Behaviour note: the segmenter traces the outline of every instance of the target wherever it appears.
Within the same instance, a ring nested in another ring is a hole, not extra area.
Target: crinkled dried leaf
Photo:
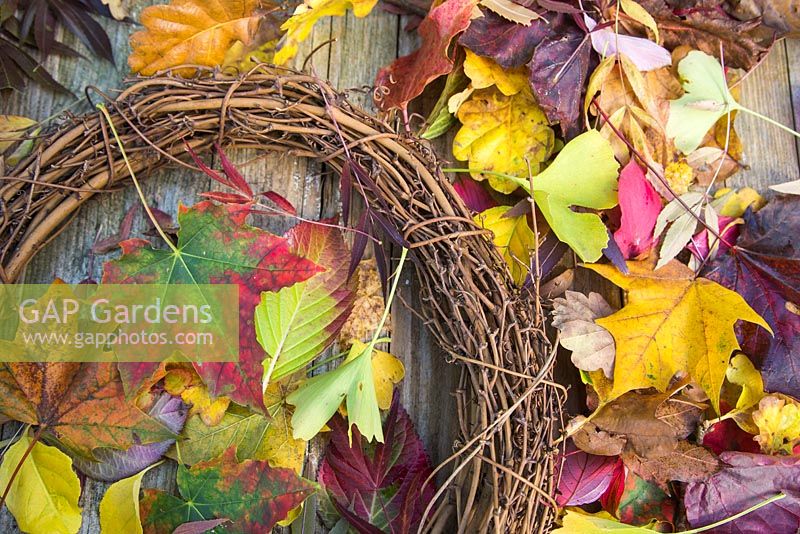
[[[538,174],[544,162],[548,159],[554,148],[554,133],[547,123],[547,119],[528,91],[523,91],[512,96],[506,96],[495,87],[475,91],[467,101],[458,108],[457,116],[462,124],[453,141],[453,154],[456,159],[469,162],[472,177],[478,180],[488,179],[489,184],[498,191],[505,193],[513,192],[519,185],[508,179],[481,171],[490,171],[524,177]]]
[[[631,390],[652,387],[665,391],[673,376],[680,371],[687,372],[706,392],[715,410],[719,413],[719,396],[731,354],[740,348],[733,329],[735,322],[742,320],[768,328],[767,324],[745,301],[740,295],[708,279],[696,278],[694,272],[679,262],[673,261],[657,271],[652,271],[652,265],[641,262],[628,262],[629,276],[608,265],[585,265],[627,291],[628,299],[626,306],[611,316],[596,321],[611,332],[615,339],[617,352],[612,396],[616,397]]]
[[[208,66],[221,66],[228,49],[238,41],[248,46],[253,44],[261,24],[266,21],[263,9],[270,6],[261,0],[217,0],[213,2],[204,2],[197,0],[174,0],[169,4],[146,7],[141,13],[140,22],[146,29],[135,33],[130,38],[132,51],[127,61],[132,71],[144,75],[151,75],[159,71],[177,66],[190,64]],[[179,70],[184,74],[192,74],[193,68]]]
[[[588,296],[578,292],[566,291],[565,297],[553,300],[553,317],[552,326],[560,331],[559,342],[566,349],[572,351],[571,361],[579,369],[586,371],[602,370],[609,379],[613,376],[615,352],[614,339],[606,329],[595,323],[595,319],[611,315],[614,311],[598,293],[591,292]]]

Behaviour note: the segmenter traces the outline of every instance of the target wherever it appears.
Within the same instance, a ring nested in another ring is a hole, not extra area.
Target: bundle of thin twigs
[[[265,66],[233,79],[201,68],[194,80],[167,75],[136,80],[115,99],[105,102],[135,171],[141,175],[167,163],[186,165],[186,142],[198,151],[215,143],[277,151],[321,161],[338,171],[352,161],[367,173],[355,174],[354,185],[370,207],[395,226],[412,250],[423,293],[425,320],[450,360],[463,366],[460,385],[456,393],[460,433],[454,454],[437,469],[447,480],[426,513],[425,527],[440,530],[455,513],[460,532],[540,532],[549,530],[554,516],[554,443],[560,430],[564,389],[550,380],[555,351],[544,334],[543,314],[534,290],[517,290],[503,261],[440,170],[430,147],[349,105],[344,97],[313,76]],[[38,149],[0,181],[0,274],[6,283],[16,280],[29,260],[62,230],[83,203],[98,191],[125,184],[130,178],[121,154],[99,112],[67,120],[41,142]]]

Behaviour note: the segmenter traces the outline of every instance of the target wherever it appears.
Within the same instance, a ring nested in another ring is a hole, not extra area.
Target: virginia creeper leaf
[[[714,534],[739,534],[749,532],[794,532],[800,525],[800,457],[783,457],[735,452],[723,452],[720,458],[728,466],[706,480],[687,485],[684,501],[687,517],[692,527],[700,527],[729,517],[781,492],[787,493],[787,497],[714,529]]]
[[[405,109],[409,101],[421,94],[425,87],[436,78],[453,70],[454,63],[447,53],[453,38],[468,27],[473,11],[476,7],[476,0],[446,0],[431,10],[419,26],[418,30],[422,43],[419,49],[396,60],[390,65],[380,70],[374,83],[378,92],[384,93],[375,101],[380,109],[385,110],[396,108]]]
[[[260,382],[264,353],[257,342],[251,316],[262,291],[275,291],[307,279],[321,270],[315,263],[291,253],[286,239],[244,224],[250,208],[233,206],[219,206],[205,200],[190,208],[180,207],[178,217],[179,226],[177,252],[152,248],[146,240],[134,239],[122,243],[123,253],[121,258],[105,264],[103,283],[205,284],[214,283],[231,283],[239,285],[240,337],[239,341],[240,357],[238,363],[195,363],[198,374],[203,378],[213,396],[225,395],[235,402],[264,411]],[[127,392],[136,393],[156,370],[159,364],[119,364]]]
[[[694,271],[674,260],[661,269],[653,271],[651,265],[643,262],[628,262],[630,274],[624,275],[609,265],[585,265],[628,292],[628,301],[625,307],[611,316],[597,320],[598,324],[609,330],[614,337],[617,349],[612,398],[631,390],[652,387],[664,392],[676,372],[685,371],[700,385],[709,397],[715,410],[719,413],[719,396],[731,354],[740,348],[733,330],[736,321],[743,320],[768,328],[767,324],[745,301],[740,295],[705,278],[695,278]]]
[[[81,488],[77,475],[73,472],[71,459],[57,448],[36,441],[31,451],[22,463],[24,454],[33,440],[24,434],[6,452],[0,466],[0,485],[5,490],[8,486],[13,472],[21,462],[19,471],[11,484],[5,503],[23,532],[37,533],[76,534],[81,526],[81,510],[78,505]]]
[[[429,459],[409,417],[395,396],[384,423],[385,442],[373,445],[365,441],[358,430],[352,431],[352,442],[349,438],[349,424],[339,415],[331,421],[331,439],[319,472],[319,480],[332,499],[338,511],[358,532],[414,532],[419,525],[423,512],[435,493],[434,481],[425,482],[432,471]]]
[[[92,450],[101,447],[126,449],[135,444],[159,441],[175,437],[169,430],[127,401],[116,367],[110,363],[76,363],[53,362],[49,363],[5,363],[0,368],[0,412],[23,423],[44,426],[46,432],[55,436],[69,449],[88,458],[92,458]]]
[[[212,460],[196,464],[189,469],[182,465],[178,465],[177,482],[179,497],[159,490],[145,490],[141,503],[141,516],[145,533],[159,534],[171,531],[186,522],[228,518],[232,523],[226,527],[225,532],[243,533],[268,531],[315,490],[315,484],[297,476],[293,470],[281,468],[273,468],[265,461],[248,460],[238,463],[235,448],[231,447],[221,456]]]
[[[550,21],[551,32],[536,48],[528,65],[530,73],[529,80],[537,102],[544,111],[550,123],[560,123],[562,131],[567,138],[573,137],[578,132],[582,91],[587,77],[591,54],[591,41],[586,34],[573,23],[570,17],[560,14]]]
[[[747,323],[738,324],[737,331],[744,351],[753,357],[761,371],[767,391],[778,392],[800,398],[800,316],[796,312],[796,304],[800,302],[800,255],[798,202],[791,197],[775,199],[757,213],[748,212],[744,214],[745,223],[740,230],[740,236],[735,246],[725,255],[710,263],[703,272],[704,276],[741,294],[751,307],[763,317],[774,333],[773,338],[768,331]]]
[[[301,369],[324,351],[336,338],[352,308],[354,295],[348,283],[349,252],[338,228],[305,222],[301,222],[286,234],[290,252],[328,269],[307,280],[274,292],[262,292],[261,301],[255,309],[254,321],[257,339],[268,355],[263,364],[263,384],[264,388],[273,380],[277,380]],[[327,224],[333,224],[334,220],[327,220]]]

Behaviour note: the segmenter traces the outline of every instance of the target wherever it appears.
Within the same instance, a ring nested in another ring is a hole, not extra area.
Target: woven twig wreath
[[[561,425],[562,388],[550,380],[554,351],[544,334],[541,309],[535,294],[515,288],[504,262],[440,170],[431,148],[348,104],[343,96],[316,78],[291,71],[264,67],[236,79],[201,70],[194,80],[165,76],[137,80],[115,99],[106,103],[134,170],[141,175],[169,162],[184,164],[186,142],[198,150],[215,142],[274,151],[316,159],[341,172],[346,152],[368,172],[375,186],[363,188],[370,206],[394,225],[409,243],[423,290],[425,321],[452,362],[464,364],[456,399],[460,433],[455,452],[445,463],[446,483],[425,515],[428,527],[442,522],[455,511],[460,532],[536,532],[548,530],[554,517],[553,489],[555,461],[551,445]],[[0,191],[0,274],[6,282],[14,282],[30,259],[63,229],[82,204],[97,191],[120,185],[130,179],[126,166],[99,113],[91,113],[64,123],[41,142],[41,149],[11,170]]]

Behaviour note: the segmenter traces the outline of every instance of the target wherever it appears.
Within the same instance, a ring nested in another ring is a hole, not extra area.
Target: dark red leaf
[[[709,531],[716,534],[773,533],[794,533],[800,528],[800,456],[783,457],[735,452],[723,452],[721,458],[728,466],[706,480],[688,484],[684,499],[687,517],[692,527],[705,526],[743,511],[781,492],[787,493],[787,497]]]
[[[542,108],[551,123],[559,123],[566,137],[573,137],[578,131],[583,89],[585,85],[592,50],[591,41],[585,33],[576,26],[570,17],[560,14],[551,21],[551,33],[537,47],[529,64],[530,74],[529,79],[538,103]]]
[[[703,436],[703,445],[711,450],[718,455],[726,451],[733,451],[753,453],[760,453],[760,447],[754,439],[753,435],[749,434],[743,430],[731,419],[726,419],[713,425]]]
[[[471,211],[479,213],[491,208],[499,205],[487,190],[478,182],[468,177],[461,177],[452,184],[454,188],[464,203]]]
[[[752,323],[740,323],[736,329],[744,352],[761,362],[760,366],[766,389],[800,397],[800,316],[796,312],[796,306],[800,301],[800,199],[792,197],[775,199],[757,213],[748,212],[737,243],[729,252],[707,266],[702,275],[741,294],[747,302],[772,328],[774,337],[766,330]]]
[[[215,143],[215,147],[222,166],[226,176],[230,182],[231,187],[242,193],[244,195],[252,198],[254,195],[252,190],[247,182],[235,166],[230,161],[220,146],[221,145]]]
[[[459,39],[459,43],[478,55],[491,58],[497,63],[505,68],[520,67],[530,61],[535,48],[552,31],[549,23],[542,18],[534,20],[528,27],[509,21],[490,11],[482,9],[484,16],[473,20],[469,27]]]
[[[594,502],[600,498],[607,490],[612,480],[615,468],[619,459],[615,457],[591,455],[580,450],[570,441],[566,452],[559,462],[560,468],[560,473],[556,499],[559,506],[575,506]]]
[[[381,532],[404,533],[416,532],[424,511],[436,491],[433,482],[424,483],[432,471],[430,463],[421,441],[414,430],[409,417],[395,396],[384,424],[385,443],[367,444],[354,426],[351,445],[348,441],[348,423],[338,414],[331,421],[331,439],[319,472],[319,480],[328,492],[337,509],[358,532],[365,533]]]
[[[297,214],[296,208],[285,198],[279,194],[273,191],[267,191],[260,194],[268,199],[287,215],[296,216]]]

